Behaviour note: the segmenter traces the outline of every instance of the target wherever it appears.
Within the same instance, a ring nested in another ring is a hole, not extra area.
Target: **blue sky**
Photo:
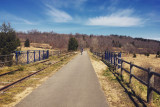
[[[0,25],[4,22],[10,22],[12,27],[17,31],[27,31],[32,29],[36,29],[42,31],[53,31],[59,33],[77,33],[86,34],[105,35],[114,34],[125,35],[135,37],[151,38],[153,39],[160,40],[160,0],[1,0],[0,5]]]

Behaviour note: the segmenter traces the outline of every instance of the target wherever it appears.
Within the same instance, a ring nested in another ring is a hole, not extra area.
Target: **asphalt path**
[[[17,103],[16,107],[108,107],[108,105],[106,102],[105,96],[102,90],[98,81],[98,79],[93,68],[88,55],[86,51],[84,51],[82,55],[80,54],[76,56],[76,57],[63,67],[56,73],[40,86],[36,89],[29,95],[25,98],[18,104]]]

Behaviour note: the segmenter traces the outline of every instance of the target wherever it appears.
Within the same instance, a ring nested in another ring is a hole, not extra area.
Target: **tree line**
[[[69,51],[71,44],[69,44],[70,38],[75,38],[76,42],[77,40],[78,47],[76,44],[77,49],[82,47],[85,48],[89,48],[93,50],[94,51],[102,51],[106,50],[115,51],[120,51],[130,53],[139,53],[143,54],[150,53],[148,54],[154,53],[156,54],[159,50],[160,52],[160,41],[151,40],[147,39],[139,38],[133,38],[128,36],[116,35],[113,34],[109,35],[92,35],[94,34],[89,35],[76,33],[77,34],[59,34],[52,31],[53,32],[42,32],[35,30],[28,31],[27,33],[25,32],[16,32],[11,28],[10,24],[6,25],[5,23],[1,25],[0,40],[0,54],[9,54],[15,51],[18,46],[20,45],[20,41],[25,41],[25,47],[29,47],[31,42],[38,43],[45,43],[49,44],[53,48],[64,49],[68,49]]]
[[[11,27],[10,23],[6,24],[7,23],[3,23],[0,27],[0,55],[8,55],[12,53],[14,53],[14,51],[16,51],[18,46],[20,46],[20,41],[18,37],[17,38],[15,30]],[[78,43],[76,39],[72,37],[69,40],[68,46],[68,50],[71,51],[76,51],[78,47]],[[25,47],[30,47],[30,41],[27,37],[24,44]]]
[[[39,32],[36,30],[32,30],[32,31],[25,33],[27,32],[17,32],[17,36],[21,39],[19,40],[26,40],[27,38],[31,41],[29,42],[41,43],[45,43],[49,44],[54,48],[64,49],[68,49],[68,43],[70,38],[73,37],[76,39],[79,45],[78,49],[80,46],[84,48],[89,48],[94,50],[95,51],[102,51],[106,50],[115,51],[121,51],[129,53],[139,53],[143,54],[148,53],[152,53],[156,54],[158,50],[159,52],[160,50],[160,41],[150,40],[149,39],[133,38],[128,36],[116,35],[92,35],[94,34],[89,35],[76,33],[77,34],[59,34],[52,31],[53,32]]]

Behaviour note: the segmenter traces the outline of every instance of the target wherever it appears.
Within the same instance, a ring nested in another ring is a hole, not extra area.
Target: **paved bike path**
[[[88,54],[84,50],[83,55],[80,55],[80,54],[59,70],[56,74],[51,77],[39,87],[36,89],[29,95],[25,98],[18,104],[17,103],[16,107],[108,107],[104,94],[101,89],[99,82],[91,63]]]

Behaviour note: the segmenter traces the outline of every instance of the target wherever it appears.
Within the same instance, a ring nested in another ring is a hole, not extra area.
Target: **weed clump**
[[[133,57],[134,58],[136,58],[136,54],[134,52]]]
[[[24,71],[24,66],[20,66],[22,65],[18,66],[18,70],[20,71]]]

